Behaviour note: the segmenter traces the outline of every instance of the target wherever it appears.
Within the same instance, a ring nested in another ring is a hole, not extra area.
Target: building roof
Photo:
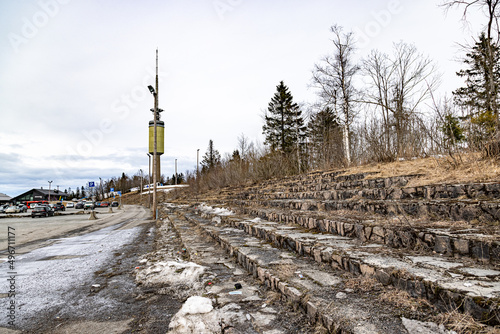
[[[34,188],[32,189],[27,191],[11,199],[15,201],[27,194],[30,193],[36,193],[41,195],[45,197],[48,197],[49,193],[49,189],[38,188]],[[68,194],[64,193],[63,191],[59,191],[56,189],[51,189],[50,192],[50,196],[54,196],[54,200],[59,196],[67,197]]]
[[[10,201],[12,198],[9,196],[3,193],[0,193],[0,201]]]

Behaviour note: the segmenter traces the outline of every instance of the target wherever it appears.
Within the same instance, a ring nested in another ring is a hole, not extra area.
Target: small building
[[[11,199],[11,201],[16,202],[36,201],[41,200],[49,200],[51,201],[66,200],[68,194],[67,194],[56,189],[50,191],[50,200],[49,197],[49,190],[41,188],[40,189],[34,188]]]
[[[9,196],[3,193],[0,193],[0,204],[3,204],[8,203],[12,201],[12,198]]]

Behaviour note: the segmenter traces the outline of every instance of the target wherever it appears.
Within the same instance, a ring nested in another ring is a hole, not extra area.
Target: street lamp
[[[156,80],[155,84],[157,89],[155,89],[149,84],[148,88],[150,92],[154,97],[154,135],[153,139],[154,143],[153,160],[153,181],[154,185],[153,196],[153,219],[157,220],[157,200],[156,196],[157,190],[157,181],[156,177],[157,171],[157,123],[158,101],[158,50],[156,50]]]
[[[49,193],[48,200],[50,204],[51,196],[51,191],[50,193],[51,187],[51,183],[54,181],[48,181],[49,185]]]
[[[175,185],[177,185],[177,159],[175,159]]]

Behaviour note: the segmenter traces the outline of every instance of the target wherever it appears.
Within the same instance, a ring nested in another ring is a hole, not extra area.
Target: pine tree
[[[457,72],[457,75],[465,78],[465,87],[462,87],[453,92],[457,105],[466,106],[470,108],[470,113],[469,118],[473,124],[477,125],[482,133],[481,137],[486,138],[492,134],[498,123],[499,104],[500,66],[500,53],[499,46],[490,39],[487,38],[482,32],[479,39],[467,54],[464,62],[470,68]],[[489,66],[488,59],[493,59],[493,67]],[[489,52],[493,52],[490,58]]]
[[[220,165],[221,159],[220,153],[215,148],[214,150],[213,142],[210,138],[209,143],[209,145],[201,163],[202,167],[202,171],[203,173],[208,171]]]
[[[305,137],[305,129],[304,122],[301,116],[301,111],[297,103],[293,103],[293,95],[289,92],[289,88],[281,81],[277,87],[277,91],[269,103],[267,112],[265,116],[265,124],[263,127],[263,133],[265,136],[265,144],[269,145],[272,151],[279,151],[284,154],[288,154],[298,147],[299,141]]]

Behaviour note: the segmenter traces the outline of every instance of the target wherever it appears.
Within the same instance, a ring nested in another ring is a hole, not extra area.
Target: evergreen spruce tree
[[[220,165],[221,159],[220,153],[215,148],[214,150],[213,142],[210,138],[209,143],[209,145],[201,163],[202,167],[202,171],[203,173],[208,171]]]
[[[489,39],[482,32],[479,39],[467,54],[464,62],[470,68],[457,72],[457,75],[465,78],[465,87],[462,87],[453,92],[457,105],[466,106],[470,108],[470,113],[469,118],[473,124],[477,125],[481,134],[475,134],[484,139],[488,138],[495,130],[498,124],[500,81],[500,52],[498,44]],[[488,59],[493,59],[493,66],[490,66]],[[490,58],[490,51],[492,54]]]
[[[272,151],[278,151],[284,154],[289,154],[294,150],[305,136],[305,128],[300,109],[297,103],[293,102],[293,97],[286,85],[281,81],[277,88],[277,90],[268,106],[267,112],[265,116],[265,123],[263,127],[263,133],[265,136],[265,144],[269,145]]]

